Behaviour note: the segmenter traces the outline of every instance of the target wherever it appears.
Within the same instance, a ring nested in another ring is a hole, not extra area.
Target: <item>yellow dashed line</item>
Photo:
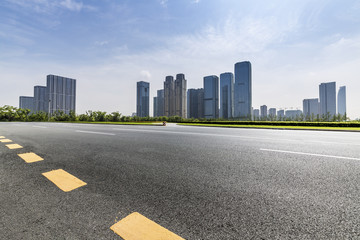
[[[29,153],[18,154],[18,156],[22,158],[25,162],[30,163],[45,160],[36,154],[31,152]]]
[[[134,212],[112,226],[109,228],[121,237],[126,240],[145,240],[143,239],[150,240],[184,240],[184,239],[173,233],[163,227],[143,216],[140,213]]]
[[[6,146],[10,149],[16,149],[23,148],[21,145],[17,144],[7,144]]]
[[[42,174],[62,190],[65,192],[68,192],[85,185],[87,185],[87,183],[86,183],[72,175],[62,169],[57,169],[59,170],[54,170],[49,172],[43,173]]]
[[[0,139],[0,142],[4,143],[8,143],[13,141],[9,139],[8,139]]]

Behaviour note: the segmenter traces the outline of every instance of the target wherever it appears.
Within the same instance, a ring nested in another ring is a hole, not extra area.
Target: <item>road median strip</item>
[[[174,233],[173,233],[156,223],[142,215],[140,213],[134,212],[110,227],[110,229],[120,236],[125,240],[144,240],[142,239],[151,240],[185,240]]]
[[[86,183],[62,169],[56,169],[58,170],[53,170],[48,172],[42,173],[42,175],[52,182],[58,187],[65,192],[68,192],[83,186],[87,185],[87,183]]]
[[[40,161],[45,160],[36,154],[32,152],[30,152],[28,153],[18,154],[19,157],[23,159],[26,163],[31,163]]]

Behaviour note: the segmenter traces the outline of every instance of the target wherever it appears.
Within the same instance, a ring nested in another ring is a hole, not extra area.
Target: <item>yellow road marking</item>
[[[25,162],[30,163],[45,160],[36,154],[31,152],[29,153],[18,154],[18,156],[22,158]]]
[[[110,227],[114,232],[126,240],[181,240],[185,240],[184,239],[161,226],[145,217],[139,213],[134,212]]]
[[[59,170],[48,171],[50,172],[42,173],[42,174],[62,190],[65,192],[68,192],[85,185],[87,185],[87,183],[86,183],[72,175],[62,169],[57,169]]]
[[[13,141],[9,139],[8,139],[0,139],[0,142],[4,143],[8,143]]]
[[[0,136],[0,140],[1,139],[5,138],[5,136]]]
[[[6,146],[10,149],[16,149],[23,148],[21,145],[17,144],[7,144]]]

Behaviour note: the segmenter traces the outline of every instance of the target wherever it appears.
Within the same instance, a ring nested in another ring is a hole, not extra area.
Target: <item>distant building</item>
[[[266,105],[262,105],[261,107],[260,105],[260,117],[262,118],[266,118],[267,116],[267,106]]]
[[[38,112],[42,111],[43,112],[48,112],[48,108],[49,102],[47,98],[46,97],[46,87],[44,86],[34,86],[34,112]]]
[[[302,113],[302,111],[300,110],[286,110],[285,113],[286,118],[294,119],[295,120],[297,118],[301,117]]]
[[[19,99],[19,108],[23,109],[27,109],[31,110],[31,113],[35,112],[34,111],[34,98],[29,96],[20,96]]]
[[[76,80],[74,79],[53,75],[48,75],[47,78],[46,95],[46,99],[50,102],[47,103],[49,107],[48,111],[51,113],[58,111],[62,111],[66,114],[70,114],[70,110],[75,112],[76,98]]]
[[[198,119],[200,118],[204,118],[204,89],[200,88],[201,89],[188,89],[187,94],[187,118],[194,118]]]
[[[214,119],[219,117],[219,99],[218,101],[219,95],[219,79],[217,76],[213,75],[212,76],[208,76],[204,77],[204,117],[209,119],[212,118]]]
[[[254,120],[256,120],[260,118],[260,110],[259,109],[255,109],[254,108],[253,113]]]
[[[346,110],[346,86],[342,86],[339,88],[337,101],[338,105],[338,114],[345,115],[347,113]]]
[[[285,111],[283,110],[278,110],[277,113],[277,117],[279,118],[283,118],[285,115]]]
[[[332,116],[336,114],[336,82],[331,82],[327,83],[321,83],[319,86],[320,106],[320,113],[321,115],[325,115],[330,114],[330,116]]]
[[[316,99],[304,99],[303,102],[303,113],[305,117],[314,116],[316,117],[319,113],[319,103],[318,98],[314,98]]]
[[[164,91],[162,88],[161,90],[157,90],[157,111],[156,116],[165,116],[164,111]]]
[[[141,82],[137,82],[137,110],[136,115],[139,117],[145,117],[149,116],[149,88],[150,84],[148,82],[140,81]]]
[[[276,117],[276,108],[270,108],[269,111],[269,116]]]
[[[186,94],[187,86],[187,82],[185,79],[185,75],[180,73],[176,75],[175,86],[175,115],[185,118],[187,117],[186,110],[187,112],[187,99]]]
[[[158,111],[158,104],[157,97],[153,97],[153,116],[156,117],[157,117]]]
[[[240,118],[251,119],[252,101],[252,76],[251,63],[247,61],[241,62],[236,63],[234,68],[235,74],[234,97],[234,118]]]
[[[170,116],[174,116],[175,114],[175,87],[174,80],[173,76],[166,76],[164,84],[164,115],[168,117]]]
[[[234,111],[233,98],[234,100],[234,77],[232,73],[228,72],[229,73],[224,73],[220,74],[220,112],[219,114],[220,118],[228,119],[233,117]]]

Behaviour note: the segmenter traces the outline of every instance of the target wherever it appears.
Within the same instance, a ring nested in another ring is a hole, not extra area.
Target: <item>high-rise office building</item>
[[[285,113],[286,118],[289,118],[295,120],[297,118],[301,117],[302,113],[302,111],[300,110],[286,110]]]
[[[175,86],[173,76],[166,76],[164,84],[164,115],[168,117],[170,116],[174,116],[175,114]]]
[[[157,104],[157,109],[156,116],[165,116],[164,111],[164,91],[162,88],[161,90],[157,90],[157,100],[156,98]]]
[[[285,115],[285,111],[283,110],[278,110],[277,113],[277,117],[279,118],[283,118]]]
[[[276,117],[276,108],[270,108],[269,111],[269,116],[274,117]]]
[[[239,62],[235,64],[235,74],[234,97],[234,117],[236,118],[251,119],[252,101],[252,76],[251,63],[247,61],[243,62]]]
[[[204,89],[200,88],[201,89],[189,89],[187,92],[187,117],[190,118],[195,118],[199,119],[200,118],[204,118]]]
[[[258,120],[260,117],[260,110],[258,109],[254,109],[253,112],[253,116],[254,120]]]
[[[262,105],[261,107],[260,105],[260,114],[261,118],[266,118],[267,116],[267,106],[266,105]]]
[[[233,117],[234,111],[234,107],[233,103],[234,99],[234,77],[232,73],[226,72],[228,73],[224,73],[220,74],[220,108],[219,117],[221,118],[228,119]]]
[[[316,99],[304,99],[303,102],[303,113],[305,117],[313,116],[316,117],[319,113],[319,103],[318,98],[314,98]]]
[[[44,86],[34,86],[34,112],[40,112],[40,111],[44,112],[48,112],[48,107],[49,103],[47,98],[46,97],[46,87]]]
[[[153,97],[153,116],[156,117],[158,116],[158,104],[157,97]]]
[[[186,93],[187,86],[187,82],[185,79],[185,75],[183,74],[178,74],[176,75],[175,86],[175,115],[185,118],[187,117],[186,110],[187,112],[187,105],[186,107],[187,102]]]
[[[149,90],[150,83],[142,81],[138,82],[137,83],[137,116],[141,117],[145,117],[149,116]]]
[[[208,76],[204,77],[204,117],[209,119],[212,118],[214,119],[219,117],[219,99],[218,101],[219,95],[219,79],[217,76],[213,75],[212,76]]]
[[[330,114],[330,116],[332,116],[336,114],[336,82],[331,82],[327,83],[321,83],[319,86],[320,107],[320,113],[321,115],[325,115]]]
[[[48,106],[47,108],[50,113],[53,113],[57,111],[62,111],[66,114],[70,114],[70,110],[75,112],[76,96],[76,80],[74,79],[53,75],[48,75],[47,78],[46,94],[46,98]]]
[[[25,96],[20,96],[19,99],[19,108],[23,109],[27,109],[31,110],[31,113],[35,112],[34,111],[34,99],[33,97]]]
[[[345,115],[347,113],[346,110],[346,86],[342,86],[339,88],[337,101],[338,105],[338,114]]]

